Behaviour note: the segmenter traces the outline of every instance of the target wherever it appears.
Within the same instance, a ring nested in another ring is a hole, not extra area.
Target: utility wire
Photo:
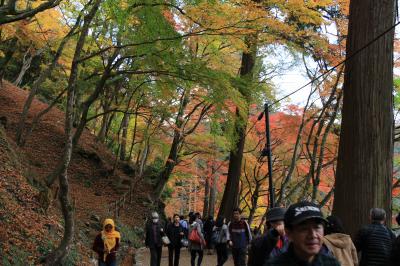
[[[382,37],[392,30],[397,26],[400,24],[400,20],[382,33],[370,41],[345,59],[318,76],[306,84],[297,89],[290,93],[275,101],[268,105],[272,106],[278,103],[294,94],[312,84],[316,81],[320,79],[322,77],[330,73],[334,70],[341,65],[345,63],[354,57],[367,48]]]
[[[342,61],[332,67],[325,72],[314,78],[306,84],[295,90],[275,101],[269,104],[269,106],[272,106],[278,103],[294,94],[312,84],[316,81],[320,79],[322,77],[330,73],[341,65],[345,63],[354,57],[367,48],[382,37],[392,30],[400,24],[400,20],[398,20],[398,22],[393,25],[389,28],[373,39]],[[250,131],[254,128],[255,124],[263,118],[264,112],[264,111],[259,114],[258,119],[253,122],[253,123],[249,130],[247,131],[246,135],[250,133]]]

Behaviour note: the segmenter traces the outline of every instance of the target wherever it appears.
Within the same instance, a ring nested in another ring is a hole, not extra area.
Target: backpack
[[[211,241],[212,243],[217,244],[221,243],[222,239],[222,236],[223,232],[222,227],[216,227],[216,229],[212,232]]]

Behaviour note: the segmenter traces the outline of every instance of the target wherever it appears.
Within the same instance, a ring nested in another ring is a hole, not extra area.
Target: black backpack
[[[217,244],[221,243],[222,237],[223,232],[222,227],[216,227],[215,230],[213,230],[211,238],[211,242],[215,244]]]

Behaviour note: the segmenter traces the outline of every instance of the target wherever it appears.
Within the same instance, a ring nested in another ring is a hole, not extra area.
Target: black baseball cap
[[[275,207],[268,210],[268,211],[266,215],[266,220],[267,222],[282,221],[284,220],[284,216],[286,211],[286,209],[281,207]]]
[[[284,222],[286,227],[296,225],[310,219],[316,219],[321,221],[327,224],[328,222],[323,216],[323,215],[318,205],[314,204],[315,203],[304,201],[302,201],[291,205],[286,212],[284,218]]]

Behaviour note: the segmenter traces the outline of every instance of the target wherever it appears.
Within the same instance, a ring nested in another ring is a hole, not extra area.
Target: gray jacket
[[[189,227],[189,237],[191,233],[196,228],[198,233],[199,233],[201,239],[205,242],[204,237],[201,226],[198,222],[193,222]],[[189,250],[202,250],[204,248],[203,245],[196,243],[193,242],[189,240],[189,247],[188,245]]]
[[[230,236],[228,226],[225,224],[223,224],[221,229],[217,228],[219,227],[214,226],[213,231],[213,232],[217,230],[221,230],[220,237],[221,238],[217,240],[217,244],[225,244],[230,240]]]

